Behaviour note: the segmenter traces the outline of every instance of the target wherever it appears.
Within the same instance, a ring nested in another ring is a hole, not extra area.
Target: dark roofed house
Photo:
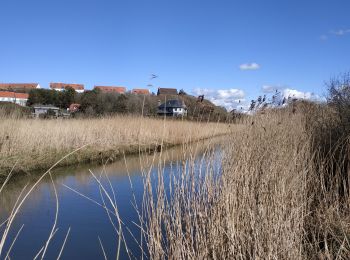
[[[124,94],[126,92],[126,88],[125,87],[113,86],[96,86],[93,88],[101,90],[101,92],[108,93],[115,93]]]
[[[134,89],[130,92],[133,94],[148,95],[150,94],[150,91],[147,89]]]
[[[41,86],[37,83],[0,83],[0,90],[7,91],[24,92],[26,93],[33,89],[41,88],[39,87]]]
[[[157,95],[178,95],[177,89],[171,88],[158,88]]]
[[[159,106],[158,109],[158,115],[165,116],[186,116],[187,114],[187,108],[183,101],[179,100],[169,100]]]
[[[73,88],[76,92],[81,93],[85,92],[84,91],[84,86],[83,84],[65,83],[50,83],[50,87],[52,90],[61,91],[65,90],[67,88]]]

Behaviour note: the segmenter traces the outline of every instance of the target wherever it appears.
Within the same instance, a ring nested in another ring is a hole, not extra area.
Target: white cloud
[[[299,90],[284,86],[279,85],[275,86],[271,85],[265,85],[263,86],[262,87],[262,92],[266,94],[273,93],[271,94],[278,92],[282,97],[283,98],[289,98],[303,99],[308,100],[319,101],[323,100],[320,96],[312,92],[307,92],[299,91]]]
[[[229,112],[233,109],[239,109],[241,105],[242,106],[246,106],[245,105],[246,100],[244,99],[245,95],[244,91],[240,89],[220,89],[218,90],[202,88],[197,88],[193,90],[193,94],[198,95],[204,95],[206,99],[210,101],[215,104],[215,105],[225,107]]]
[[[305,92],[299,91],[295,89],[291,89],[287,88],[282,90],[281,90],[283,97],[287,98],[289,97],[299,99],[312,100],[316,101],[321,99],[320,96],[312,92]]]
[[[242,70],[256,70],[260,69],[260,65],[254,62],[252,63],[248,63],[242,64],[238,67]]]

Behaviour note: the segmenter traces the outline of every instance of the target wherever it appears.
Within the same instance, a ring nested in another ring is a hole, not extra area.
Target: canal
[[[166,188],[171,178],[190,168],[183,166],[187,164],[197,169],[202,169],[206,167],[207,161],[215,155],[216,164],[215,169],[220,172],[221,149],[223,141],[219,139],[199,142],[189,145],[172,148],[157,153],[128,156],[112,163],[108,163],[101,165],[87,165],[75,167],[61,168],[52,171],[52,179],[48,176],[41,180],[23,204],[15,218],[9,232],[0,259],[4,258],[15,240],[9,255],[11,259],[32,259],[36,256],[40,258],[53,226],[56,214],[57,201],[58,205],[57,221],[53,236],[46,250],[45,259],[57,259],[66,237],[67,239],[60,259],[104,259],[104,252],[107,258],[115,258],[118,250],[118,220],[112,213],[109,217],[104,206],[104,201],[108,208],[112,209],[109,199],[101,188],[97,180],[99,180],[117,206],[122,223],[122,230],[129,252],[125,249],[125,245],[121,242],[120,253],[120,259],[126,259],[130,258],[140,259],[142,255],[141,247],[145,250],[143,256],[147,258],[147,248],[143,238],[141,243],[140,221],[135,206],[142,212],[142,203],[144,196],[144,187],[145,175],[150,174],[152,185],[155,190],[158,182],[157,175],[161,172]],[[3,234],[6,226],[5,220],[9,217],[14,206],[23,189],[27,190],[37,181],[40,174],[31,175],[18,177],[6,184],[0,195],[0,224],[4,223],[0,228],[0,239]],[[58,201],[56,200],[55,190],[56,188]],[[113,223],[117,228],[113,228]]]

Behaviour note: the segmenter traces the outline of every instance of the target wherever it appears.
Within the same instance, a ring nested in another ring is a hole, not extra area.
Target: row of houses
[[[41,88],[40,84],[36,83],[0,83],[0,91],[10,91],[27,93],[33,89],[39,89]],[[50,89],[58,91],[62,91],[68,88],[73,88],[76,92],[81,93],[85,92],[85,88],[83,84],[69,83],[50,83]],[[107,93],[120,93],[122,94],[127,92],[127,88],[120,86],[106,86],[96,85],[93,87]],[[178,95],[177,89],[171,88],[158,88],[157,95],[165,94],[168,95]],[[139,94],[150,95],[150,91],[147,89],[135,88],[129,91],[134,94]]]
[[[30,90],[37,89],[41,89],[41,86],[37,83],[0,83],[0,102],[10,102],[15,103],[22,106],[25,106],[29,96],[28,94]],[[83,84],[67,83],[50,83],[50,89],[57,91],[62,91],[68,88],[73,88],[77,93],[82,93],[86,91]],[[128,91],[125,87],[117,86],[102,86],[96,85],[93,89],[98,89],[102,92],[107,93],[115,93],[124,94]],[[178,95],[177,89],[169,88],[158,88],[157,95]],[[138,89],[134,88],[129,92],[133,94],[148,95],[152,93],[147,89]]]
[[[7,91],[24,92],[28,92],[33,89],[39,89],[42,87],[37,83],[0,83],[0,91]],[[68,88],[73,88],[76,92],[81,93],[85,92],[85,88],[83,84],[67,83],[50,83],[50,88],[51,90],[62,91]],[[107,92],[112,93],[110,92],[119,93],[126,93],[127,91],[128,90],[124,87],[116,86],[100,86],[96,85],[98,86],[94,86],[94,88],[99,89],[104,92]],[[147,89],[133,89],[132,88],[131,93],[140,94],[150,94],[150,91]]]

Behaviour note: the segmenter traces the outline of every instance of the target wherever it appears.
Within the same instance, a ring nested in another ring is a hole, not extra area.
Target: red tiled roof
[[[84,90],[84,86],[83,84],[79,84],[63,83],[50,83],[50,88],[53,89],[64,89],[69,87],[74,89],[77,90]]]
[[[69,111],[74,112],[78,111],[80,109],[81,105],[76,103],[74,103],[69,106]]]
[[[132,92],[134,94],[138,94],[149,95],[150,93],[148,89],[133,89]]]
[[[28,99],[29,95],[30,94],[23,93],[19,93],[7,91],[0,91],[0,97],[14,98],[27,99]]]
[[[40,84],[36,83],[0,83],[0,90],[10,90],[27,89],[34,89]]]
[[[95,88],[99,89],[103,92],[121,93],[125,93],[126,92],[126,88],[125,87],[111,86],[95,86]]]

